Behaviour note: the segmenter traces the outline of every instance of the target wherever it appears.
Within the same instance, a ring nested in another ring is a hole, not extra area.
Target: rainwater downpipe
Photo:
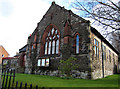
[[[101,44],[102,56],[102,73],[104,79],[104,64],[103,53],[103,45],[102,44],[103,40],[101,38]]]

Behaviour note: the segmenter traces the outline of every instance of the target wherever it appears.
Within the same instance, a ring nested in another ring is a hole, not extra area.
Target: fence
[[[13,88],[15,80],[15,70],[9,69],[5,69],[3,70],[2,71],[2,76],[1,74],[2,78],[2,89],[7,89],[8,86],[8,89],[10,89],[11,86]]]
[[[24,89],[38,89],[38,86],[36,85],[36,87],[33,88],[32,86],[32,84],[29,85],[27,85],[27,83],[24,84],[21,82],[20,85],[18,85],[18,81],[16,81],[16,83],[15,83],[15,77],[17,77],[15,76],[15,70],[12,70],[12,69],[5,69],[5,70],[2,70],[2,73],[1,76],[2,76],[2,89],[23,89],[24,88]],[[41,87],[41,89],[46,89],[44,87]],[[52,89],[52,88],[49,88],[49,89]],[[47,89],[48,89],[48,88]]]

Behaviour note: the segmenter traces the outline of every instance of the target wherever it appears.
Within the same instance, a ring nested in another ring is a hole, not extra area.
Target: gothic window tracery
[[[53,28],[48,32],[48,34],[45,40],[45,55],[56,54],[60,53],[59,52],[59,34],[57,29]]]

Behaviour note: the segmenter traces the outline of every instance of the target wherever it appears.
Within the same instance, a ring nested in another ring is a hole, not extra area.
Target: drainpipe
[[[102,42],[103,40],[101,38],[101,44],[102,56],[102,73],[104,79],[104,64],[103,53],[103,47]]]

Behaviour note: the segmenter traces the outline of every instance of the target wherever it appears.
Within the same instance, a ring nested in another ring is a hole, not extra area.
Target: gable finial
[[[52,4],[53,6],[55,3],[55,1],[53,1]]]

